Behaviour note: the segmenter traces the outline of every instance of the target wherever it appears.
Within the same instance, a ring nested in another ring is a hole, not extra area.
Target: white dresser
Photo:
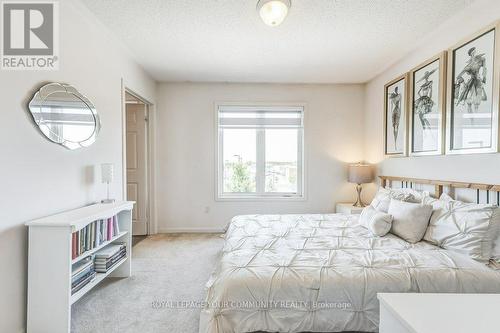
[[[379,333],[439,333],[443,332],[464,333],[483,333],[500,332],[500,325],[497,319],[500,307],[500,294],[436,294],[396,293],[379,293],[378,297],[380,304],[380,324]]]

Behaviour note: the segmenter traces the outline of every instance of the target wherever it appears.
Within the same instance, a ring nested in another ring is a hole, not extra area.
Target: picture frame
[[[444,51],[413,68],[410,72],[409,77],[409,106],[408,110],[409,138],[409,156],[417,156],[442,155],[445,150],[446,85],[447,55],[446,51]]]
[[[393,79],[384,86],[384,128],[383,132],[384,142],[384,155],[387,157],[406,157],[408,154],[408,72]]]
[[[499,146],[499,137],[498,132],[499,124],[500,72],[498,68],[500,64],[500,21],[497,21],[458,43],[448,50],[447,99],[446,128],[446,154],[462,154],[497,153]]]

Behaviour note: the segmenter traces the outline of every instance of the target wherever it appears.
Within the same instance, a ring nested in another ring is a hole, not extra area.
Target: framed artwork
[[[448,61],[450,68],[448,75],[448,95],[446,149],[446,154],[462,154],[498,152],[499,98],[500,90],[499,86],[500,76],[499,66],[500,48],[499,27],[498,23],[484,29],[465,41],[451,48],[448,52]]]
[[[384,106],[384,150],[386,156],[399,157],[407,155],[407,82],[407,75],[405,74],[384,85],[384,93],[385,97]]]
[[[446,53],[444,52],[413,68],[410,73],[410,88],[409,125],[410,129],[409,140],[409,154],[413,156],[428,155],[439,155],[443,153],[444,149],[444,133],[446,70]]]

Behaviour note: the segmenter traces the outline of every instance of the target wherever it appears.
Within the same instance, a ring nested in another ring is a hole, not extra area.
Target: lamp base
[[[115,199],[105,199],[101,200],[102,205],[103,204],[107,204],[114,203],[115,201]]]
[[[357,192],[357,199],[355,203],[353,205],[354,207],[358,207],[363,208],[367,206],[362,202],[361,195],[362,188],[361,184],[357,184],[356,188]]]

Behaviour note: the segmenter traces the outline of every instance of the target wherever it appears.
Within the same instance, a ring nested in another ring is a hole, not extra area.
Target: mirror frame
[[[93,103],[83,95],[74,87],[68,84],[60,83],[48,83],[39,88],[33,96],[28,105],[29,110],[34,122],[42,133],[48,140],[61,145],[70,150],[78,149],[84,147],[88,147],[95,142],[101,128],[100,118]],[[53,132],[45,123],[46,121],[41,116],[38,120],[35,116],[36,110],[41,111],[40,109],[46,102],[50,96],[55,93],[63,93],[70,94],[84,103],[88,108],[95,120],[95,125],[93,133],[87,139],[77,142],[68,140]],[[42,128],[44,125],[49,132],[54,134],[53,137],[46,135]]]

